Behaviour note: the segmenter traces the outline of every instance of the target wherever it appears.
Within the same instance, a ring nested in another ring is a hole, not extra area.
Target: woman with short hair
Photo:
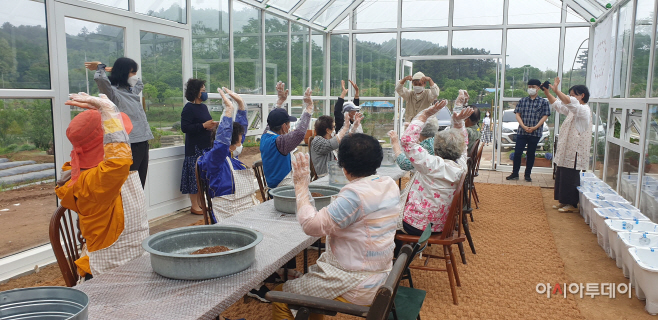
[[[202,215],[203,213],[198,202],[195,169],[198,157],[201,156],[204,150],[211,147],[212,131],[217,127],[218,123],[213,121],[206,105],[201,102],[207,101],[207,95],[204,80],[196,79],[189,79],[186,85],[185,92],[185,96],[188,102],[184,107],[181,113],[181,129],[185,136],[185,157],[182,170],[180,191],[184,194],[188,194],[191,202],[191,214]]]
[[[421,147],[428,151],[429,154],[434,155],[434,136],[438,133],[439,125],[437,117],[429,117],[426,122],[420,133],[420,137],[419,139]],[[400,169],[407,171],[410,171],[414,169],[410,161],[402,151],[399,142],[398,134],[392,129],[388,134],[391,140],[391,144],[396,158],[396,162]]]
[[[139,95],[144,86],[141,80],[137,75],[139,67],[135,61],[129,58],[123,57],[117,59],[114,63],[113,67],[109,68],[104,64],[99,61],[89,62],[85,62],[85,66],[92,71],[96,71],[94,78],[100,93],[105,94],[117,107],[122,112],[128,115],[133,125],[133,129],[129,136],[133,162],[129,170],[138,172],[142,188],[144,188],[148,170],[149,154],[149,140],[154,138],[152,133]],[[108,78],[106,71],[111,73]]]
[[[316,174],[320,177],[326,175],[328,171],[327,165],[329,161],[337,160],[333,152],[338,149],[340,142],[346,134],[350,126],[350,119],[346,112],[344,116],[344,123],[337,135],[334,135],[335,123],[332,117],[325,115],[319,117],[315,123],[315,132],[316,136],[312,140],[310,148],[310,159],[313,164]],[[356,117],[354,128],[359,126],[360,122],[363,117],[363,115],[359,113]]]
[[[552,85],[547,85],[557,94],[557,99],[551,94],[546,86],[541,86],[552,108],[566,117],[559,129],[560,137],[554,159],[557,169],[555,177],[554,199],[559,201],[558,205],[552,207],[561,212],[572,212],[576,210],[579,200],[577,188],[580,184],[580,178],[579,171],[588,169],[592,136],[592,130],[591,109],[587,104],[590,95],[587,87],[583,85],[575,85],[569,89],[569,95],[562,93],[558,88],[561,79],[557,76]]]
[[[398,214],[399,190],[395,181],[389,177],[376,175],[376,172],[383,158],[383,151],[378,141],[371,136],[359,133],[345,136],[338,149],[338,162],[350,183],[342,188],[335,201],[319,211],[311,204],[309,188],[310,178],[308,155],[301,155],[293,158],[295,192],[297,200],[297,218],[306,234],[316,237],[327,236],[326,250],[308,272],[300,278],[289,281],[275,290],[307,295],[360,305],[370,305],[378,289],[385,281],[392,266],[395,230],[395,222]],[[277,320],[294,318],[287,305],[283,303],[273,303],[272,319]]]

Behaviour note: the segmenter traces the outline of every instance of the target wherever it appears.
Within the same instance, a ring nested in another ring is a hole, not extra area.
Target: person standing
[[[118,108],[122,112],[128,115],[133,125],[133,129],[129,136],[133,160],[130,170],[138,172],[142,188],[144,188],[148,170],[149,154],[149,140],[154,138],[152,133],[139,95],[144,86],[141,80],[137,75],[138,65],[135,61],[129,58],[123,57],[116,60],[113,67],[109,68],[104,64],[99,61],[89,62],[85,62],[85,67],[92,71],[96,71],[94,77],[100,93],[105,94]],[[111,73],[108,78],[106,71]]]
[[[485,118],[483,119],[482,132],[482,139],[486,146],[491,142],[492,138],[492,130],[491,126],[492,126],[491,122],[490,113],[488,110],[485,114]]]
[[[426,77],[422,72],[418,72],[411,76],[407,76],[396,83],[395,91],[403,98],[406,103],[405,110],[405,122],[411,122],[418,112],[425,109],[430,106],[439,95],[440,91],[438,87],[430,77]],[[413,90],[410,90],[404,87],[405,83],[411,79],[413,86]],[[429,89],[425,89],[425,84],[429,84]]]
[[[184,194],[188,194],[191,202],[191,214],[202,215],[203,213],[199,204],[197,195],[198,191],[197,187],[195,169],[198,158],[202,155],[204,150],[211,147],[212,130],[219,126],[217,122],[213,121],[206,105],[201,102],[208,100],[204,80],[194,79],[189,79],[186,85],[185,92],[185,96],[188,102],[184,107],[181,113],[181,129],[185,136],[185,157],[182,170],[180,191]]]
[[[519,124],[517,131],[512,174],[505,178],[508,180],[518,180],[521,161],[524,149],[527,147],[525,178],[526,182],[532,182],[531,173],[534,162],[537,145],[542,137],[543,125],[550,114],[550,106],[547,100],[538,96],[538,91],[541,85],[540,81],[536,79],[532,79],[528,81],[528,96],[520,99],[514,111],[517,120]]]
[[[360,110],[359,103],[359,89],[357,85],[352,81],[348,80],[353,87],[355,91],[353,102],[345,102],[344,99],[348,92],[348,89],[346,89],[344,80],[341,80],[342,91],[341,94],[338,98],[334,107],[334,118],[336,126],[335,129],[336,134],[340,131],[344,123],[344,112],[349,112],[350,121],[351,125],[355,120],[355,114]],[[361,129],[360,133],[364,132]]]
[[[591,110],[587,103],[590,95],[587,87],[583,85],[575,85],[569,89],[569,97],[557,89],[561,79],[556,77],[554,83],[549,87],[557,94],[557,99],[551,95],[547,88],[543,88],[544,92],[555,111],[566,116],[559,129],[560,139],[554,159],[557,168],[554,187],[554,199],[559,201],[559,205],[553,206],[561,212],[570,212],[575,211],[579,201],[577,188],[580,184],[579,170],[587,170],[592,138],[592,129]]]

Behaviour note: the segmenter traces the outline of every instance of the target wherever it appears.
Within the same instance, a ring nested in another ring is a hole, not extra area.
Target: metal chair
[[[458,300],[456,286],[461,286],[454,255],[452,251],[452,245],[463,243],[466,239],[459,222],[464,220],[462,209],[463,209],[463,188],[466,178],[466,174],[463,174],[457,188],[458,192],[453,199],[442,233],[430,236],[428,242],[429,245],[439,245],[443,247],[444,256],[428,254],[424,254],[427,258],[422,266],[411,265],[409,268],[431,271],[444,271],[448,273],[449,282],[452,294],[454,304],[458,306]],[[421,236],[417,236],[402,234],[397,234],[395,239],[408,243],[417,243],[421,242]],[[443,259],[446,265],[445,269],[427,266],[431,258]]]
[[[60,206],[59,206],[53,215],[50,222],[49,231],[50,242],[58,264],[64,278],[67,287],[71,287],[75,286],[80,278],[75,261],[80,258],[81,252],[86,241],[82,235],[79,228],[79,221],[75,212]]]
[[[425,298],[426,292],[422,290],[399,286],[405,267],[413,258],[413,248],[409,245],[404,245],[385,282],[378,290],[370,306],[362,306],[309,296],[279,291],[271,291],[266,294],[266,298],[273,302],[287,303],[290,309],[298,310],[295,320],[307,320],[312,313],[333,316],[339,313],[347,314],[370,320],[385,320],[391,317],[396,320],[401,319],[420,319],[419,313]]]

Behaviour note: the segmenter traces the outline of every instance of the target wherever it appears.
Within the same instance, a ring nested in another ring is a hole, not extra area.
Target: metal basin
[[[273,198],[275,209],[280,212],[293,214],[296,213],[296,199],[294,186],[281,186],[283,187],[278,187],[269,191]],[[309,189],[311,193],[316,192],[324,195],[321,197],[313,197],[316,209],[319,210],[329,205],[331,201],[331,197],[339,193],[341,188],[331,186],[311,185]]]
[[[253,262],[255,258],[255,246],[261,242],[263,237],[261,233],[254,230],[236,226],[207,225],[178,228],[158,233],[145,239],[142,244],[143,248],[150,253],[151,264],[154,271],[164,277],[185,280],[202,280],[230,275],[247,269]],[[231,251],[216,253],[190,255],[191,252],[207,247],[220,245],[228,247]]]
[[[33,288],[24,288],[0,292],[0,319],[10,319],[14,320],[23,319],[39,319],[44,320],[67,319],[87,319],[89,300],[88,296],[83,292],[72,288],[62,287],[37,287]]]

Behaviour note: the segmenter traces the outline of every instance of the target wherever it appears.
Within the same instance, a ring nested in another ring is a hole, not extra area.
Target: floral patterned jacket
[[[411,123],[400,139],[403,151],[419,174],[411,181],[412,185],[405,205],[403,221],[419,230],[424,230],[428,222],[433,223],[432,232],[442,232],[452,200],[456,193],[457,184],[467,169],[467,154],[468,134],[462,120],[457,123],[453,122],[452,127],[460,130],[463,135],[465,144],[461,157],[455,161],[444,159],[438,156],[429,154],[419,143],[419,136],[424,123],[416,118]]]

